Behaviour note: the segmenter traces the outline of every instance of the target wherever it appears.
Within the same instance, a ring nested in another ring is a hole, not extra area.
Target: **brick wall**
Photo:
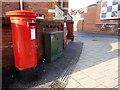
[[[3,20],[2,27],[2,55],[1,53],[2,57],[2,86],[6,86],[7,84],[12,82],[14,78],[16,73],[15,74],[16,69],[14,63],[13,46],[12,48],[12,39],[11,35],[12,37],[10,23],[9,18],[1,18],[3,19],[2,22]]]
[[[13,55],[13,50],[12,46],[11,48],[12,44],[11,31],[10,26],[5,26],[7,27],[3,27],[2,30],[2,65],[3,69],[10,68],[8,67],[13,67],[14,66]]]
[[[48,10],[51,9],[55,9],[55,3],[53,2],[24,2],[23,5],[25,10],[30,10],[37,13],[37,15],[42,14],[44,14],[45,18],[45,20],[53,20],[53,17],[56,15],[53,13],[49,13]]]
[[[77,31],[83,31],[83,20],[79,20],[77,24]]]
[[[83,31],[88,31],[89,30],[89,31],[96,31],[96,11],[98,10],[96,8],[97,6],[95,5],[90,6],[87,8],[87,12],[86,13],[84,13],[81,16],[84,17],[84,21],[81,21],[81,20],[78,22],[77,27],[78,30],[82,30],[83,27]],[[83,24],[82,24],[83,23]],[[82,26],[83,25],[83,26]]]
[[[82,31],[82,27],[83,27],[83,31],[99,32],[118,32],[117,27],[117,23],[119,23],[120,21],[120,19],[118,20],[119,19],[115,20],[100,20],[101,5],[101,0],[97,2],[96,5],[89,6],[87,7],[87,11],[86,13],[83,8],[83,11],[85,12],[81,13],[81,18],[84,18],[84,22],[83,25],[81,20],[79,21],[78,22],[77,27],[78,31]],[[111,26],[112,24],[112,28],[109,28],[107,27],[101,30],[101,26],[105,23],[107,24],[112,23]]]
[[[74,38],[74,33],[73,26],[74,22],[70,20],[68,21],[66,21],[67,31],[67,39],[71,39],[73,42]]]
[[[53,17],[56,15],[53,13],[48,13],[48,9],[55,9],[55,6],[56,2],[23,2],[23,9],[25,10],[29,10],[34,12],[38,14],[36,15],[43,14],[45,15],[45,19],[48,20],[53,20]],[[15,10],[19,10],[20,9],[19,4],[19,2],[3,2],[2,5],[2,16],[5,17],[6,17],[5,12]]]
[[[62,27],[60,22],[51,21],[43,20],[37,20],[37,25],[36,23],[37,29],[37,52],[38,60],[41,60],[43,58],[44,52],[43,39],[43,33],[44,31],[48,31],[57,30],[55,31],[61,30],[61,26]]]
[[[85,17],[84,20],[84,25],[83,23],[84,26],[83,27],[86,32],[86,30],[95,31],[96,29],[95,25],[96,23],[96,5],[94,5],[89,7],[88,8],[88,12],[83,16]]]
[[[66,2],[63,2],[63,10],[66,16],[68,12],[68,1],[66,0]]]
[[[13,53],[12,41],[12,37],[10,36],[12,36],[10,24],[9,18],[2,18],[3,20],[1,21],[3,21],[2,25],[3,23],[2,28],[2,65],[3,69],[6,69],[10,67],[14,67]]]
[[[15,10],[19,10],[19,2],[2,2],[2,16],[5,17],[5,15],[6,17],[5,12]]]
[[[34,12],[38,14],[36,15],[44,15],[45,16],[45,20],[53,20],[53,18],[55,15],[55,13],[51,13],[47,11],[50,9],[54,9],[53,10],[55,9],[55,5],[59,3],[57,2],[23,2],[23,9],[25,10],[29,10]],[[19,10],[20,9],[19,4],[19,2],[3,2],[2,5],[2,16],[5,17],[5,15],[6,17],[5,12],[15,10]],[[68,8],[68,2],[62,2],[63,4],[63,8],[64,6],[63,10],[65,13],[66,15],[68,13],[68,9],[65,8]]]

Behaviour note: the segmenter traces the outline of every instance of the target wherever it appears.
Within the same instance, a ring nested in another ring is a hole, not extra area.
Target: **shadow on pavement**
[[[76,59],[76,55],[80,56],[79,55],[81,54],[82,50],[83,43],[79,42],[70,42],[67,46],[63,51],[63,53],[58,59],[51,63],[41,63],[37,66],[38,72],[38,80],[34,82],[28,83],[22,83],[20,82],[16,79],[13,84],[10,84],[9,86],[9,90],[11,89],[12,90],[14,88],[19,88],[17,89],[22,88],[48,88],[48,87],[53,81],[58,79],[59,77],[69,65],[72,60]]]
[[[97,65],[104,62],[108,61],[109,59],[113,59],[118,57],[118,49],[116,49],[112,50],[112,43],[116,43],[117,42],[116,40],[117,38],[118,40],[118,36],[106,34],[89,33],[87,33],[75,32],[75,42],[70,42],[66,48],[64,50],[62,56],[58,58],[55,62],[49,63],[42,63],[38,65],[38,72],[39,76],[37,81],[31,83],[25,84],[23,84],[16,80],[14,83],[9,86],[11,89],[14,88],[48,88],[48,87],[52,82],[53,81],[57,80],[59,77],[63,72],[69,65],[72,60],[75,59],[75,58],[77,54],[81,54],[82,50],[82,45],[83,47],[83,51],[86,50],[86,53],[84,53],[86,56],[92,54],[91,57],[95,57],[95,52],[94,55],[92,51],[96,48],[92,48],[87,51],[88,48],[92,46],[88,46],[86,47],[85,45],[88,44],[87,41],[83,41],[86,39],[87,39],[92,43],[89,45],[95,45],[92,47],[97,47],[101,48],[98,52],[97,48],[96,50],[94,50],[99,56],[99,54],[104,58],[97,57],[98,64],[93,62],[95,61],[89,61],[94,63],[92,65],[91,65],[86,62],[81,63],[83,64],[87,64],[89,65],[88,66],[79,68],[78,70],[73,73],[75,73]],[[100,47],[98,46],[102,44],[104,46]],[[112,42],[111,40],[112,39],[116,39],[114,40]],[[84,46],[83,45],[81,42],[85,43],[84,44]],[[99,52],[102,51],[102,53]],[[82,38],[83,40],[81,40]]]
[[[97,33],[93,33],[79,32],[75,32],[75,40],[78,42],[83,42],[84,44],[83,48],[82,53],[81,55],[85,55],[82,57],[85,59],[80,58],[82,59],[78,60],[83,62],[81,63],[85,65],[83,68],[82,66],[80,67],[76,70],[75,71],[74,73],[84,70],[97,65],[103,63],[112,59],[117,58],[119,57],[118,52],[120,51],[119,46],[120,45],[116,46],[113,47],[113,45],[119,42],[119,36],[115,35],[107,34]],[[84,58],[86,57],[88,56],[88,58]],[[81,65],[80,63],[79,65]],[[94,59],[95,58],[97,59]],[[95,60],[92,60],[93,59]]]

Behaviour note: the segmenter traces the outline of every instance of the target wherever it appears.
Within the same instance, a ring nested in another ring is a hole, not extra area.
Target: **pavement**
[[[105,34],[99,33],[95,33],[75,32],[75,42],[82,42],[84,43],[82,52],[81,57],[80,57],[78,62],[70,78],[66,87],[67,88],[72,88],[70,89],[79,88],[92,88],[90,89],[99,88],[118,88],[118,87],[120,84],[118,84],[118,50],[118,36],[114,35]]]
[[[59,88],[60,84],[62,85],[64,84],[65,89],[84,88],[92,88],[90,89],[99,88],[118,88],[118,87],[120,84],[118,84],[118,51],[118,36],[114,35],[99,33],[78,32],[75,32],[75,38],[74,42],[70,42],[66,48],[64,50],[62,56],[58,58],[55,62],[49,63],[43,63],[38,65],[38,68],[42,68],[38,71],[38,79],[37,81],[25,84],[20,83],[18,80],[16,80],[8,87],[11,88],[29,88],[29,90],[31,90],[34,88],[49,88],[49,87],[53,82],[57,81],[58,88]],[[59,77],[62,76],[62,78],[66,80],[65,84],[62,81],[58,82],[60,80]],[[68,78],[66,79],[66,77],[70,77]],[[57,84],[53,84],[53,86],[55,85]],[[74,65],[74,68],[70,68],[73,67]]]
[[[23,89],[23,88],[31,90],[38,88],[40,89],[41,88],[65,88],[66,85],[70,75],[72,72],[74,68],[74,67],[78,61],[80,57],[82,51],[83,43],[79,42],[69,42],[69,43],[66,48],[64,48],[62,55],[52,62],[51,63],[43,62],[42,62],[38,64],[36,69],[37,69],[35,73],[38,73],[38,77],[35,76],[36,80],[31,82],[24,82],[24,83],[20,81],[24,81],[24,79],[22,78],[16,77],[14,81],[9,86],[8,84],[8,88],[12,90],[14,88],[19,89]],[[30,79],[27,80],[31,80],[31,78],[29,78],[29,75],[26,77]]]

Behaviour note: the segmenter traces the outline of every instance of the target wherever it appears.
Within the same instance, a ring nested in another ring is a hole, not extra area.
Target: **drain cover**
[[[68,66],[59,77],[58,79],[54,81],[49,85],[50,89],[51,90],[56,90],[54,89],[60,90],[64,90],[64,89],[66,86],[68,82],[68,80],[69,80],[72,73],[76,65],[79,60],[80,55],[81,55],[82,47],[80,48],[81,50],[79,51],[77,51],[75,56],[74,57],[71,61],[71,63],[70,61]],[[82,42],[82,44],[83,44],[83,43]]]
[[[58,89],[56,90],[60,89],[60,90],[65,88],[67,84],[67,83],[59,81],[60,80],[58,80],[54,81],[50,86],[49,85],[50,89],[51,90]]]
[[[58,89],[56,90],[60,89],[64,89],[66,86],[70,77],[70,76],[76,65],[79,60],[80,54],[81,52],[77,54],[75,58],[71,61],[69,65],[65,70],[60,76],[58,79],[59,80],[53,81],[53,82],[50,86],[49,84],[50,90]]]
[[[91,41],[99,41],[95,39],[94,39]]]

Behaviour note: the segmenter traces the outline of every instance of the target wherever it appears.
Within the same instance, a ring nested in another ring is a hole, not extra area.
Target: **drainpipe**
[[[24,1],[20,0],[20,10],[23,10],[23,3],[22,2]]]

